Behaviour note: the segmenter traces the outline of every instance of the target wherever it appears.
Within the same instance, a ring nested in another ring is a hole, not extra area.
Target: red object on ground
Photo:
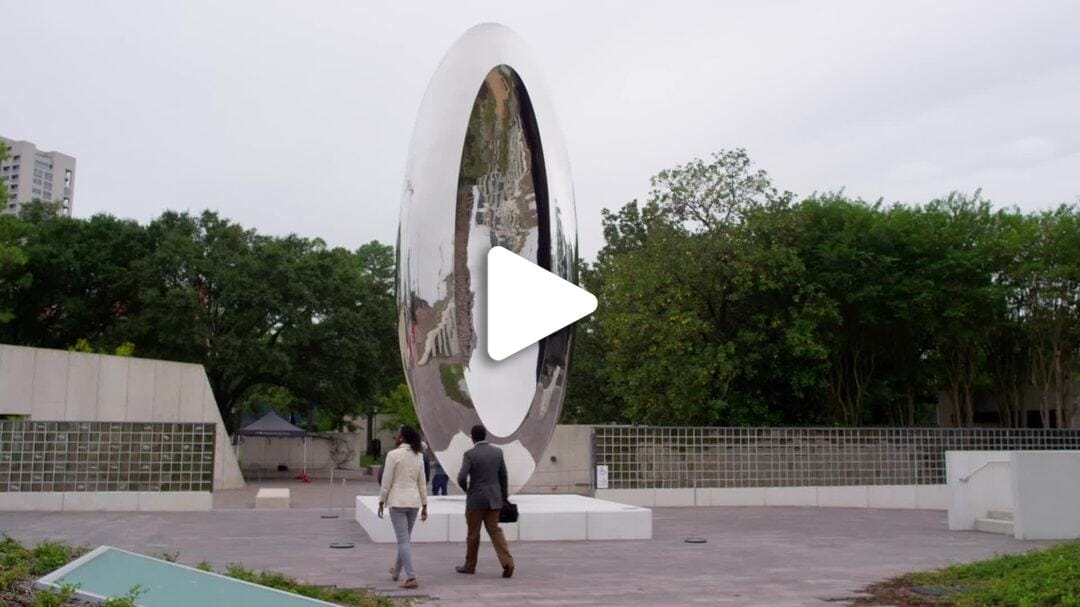
[[[310,478],[306,472],[302,472],[295,478],[305,483],[310,483],[311,479]]]

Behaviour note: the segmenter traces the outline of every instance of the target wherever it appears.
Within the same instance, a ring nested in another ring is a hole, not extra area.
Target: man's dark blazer
[[[464,454],[463,461],[457,479],[459,485],[466,493],[466,511],[487,510],[501,510],[505,497],[508,497],[508,481],[507,470],[501,449],[482,440]]]

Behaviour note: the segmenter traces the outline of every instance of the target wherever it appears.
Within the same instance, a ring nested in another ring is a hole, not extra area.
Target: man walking
[[[503,570],[502,577],[511,578],[514,571],[514,563],[502,530],[499,526],[499,515],[504,503],[508,498],[508,475],[502,451],[486,441],[486,428],[479,424],[472,427],[471,434],[475,446],[465,453],[457,480],[459,485],[466,493],[467,551],[464,565],[455,567],[457,572],[465,574],[475,574],[479,547],[481,522],[485,526]]]

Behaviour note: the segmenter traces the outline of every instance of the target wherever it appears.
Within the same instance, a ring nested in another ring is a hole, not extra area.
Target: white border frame
[[[293,597],[308,604],[332,607],[340,607],[336,604],[327,602],[234,578],[214,572],[203,570],[178,563],[175,563],[106,545],[102,545],[74,560],[53,572],[42,577],[33,583],[34,588],[40,590],[58,590],[62,587],[55,582],[110,550],[188,570],[198,573],[223,579],[230,582],[237,583]],[[79,589],[75,590],[74,596],[80,599],[96,603],[102,603],[109,598]]]

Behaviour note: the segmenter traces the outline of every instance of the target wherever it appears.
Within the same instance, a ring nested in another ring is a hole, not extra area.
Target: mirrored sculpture
[[[419,110],[408,157],[401,207],[398,249],[398,293],[400,345],[406,374],[425,438],[449,476],[455,480],[464,452],[473,445],[468,432],[475,423],[484,423],[491,442],[503,448],[512,492],[516,492],[530,478],[554,431],[565,394],[571,330],[566,328],[500,362],[487,355],[485,293],[487,250],[499,245],[568,280],[576,283],[577,234],[571,177],[561,134],[535,68],[519,38],[502,25],[486,24],[471,28],[451,47],[431,80]]]

